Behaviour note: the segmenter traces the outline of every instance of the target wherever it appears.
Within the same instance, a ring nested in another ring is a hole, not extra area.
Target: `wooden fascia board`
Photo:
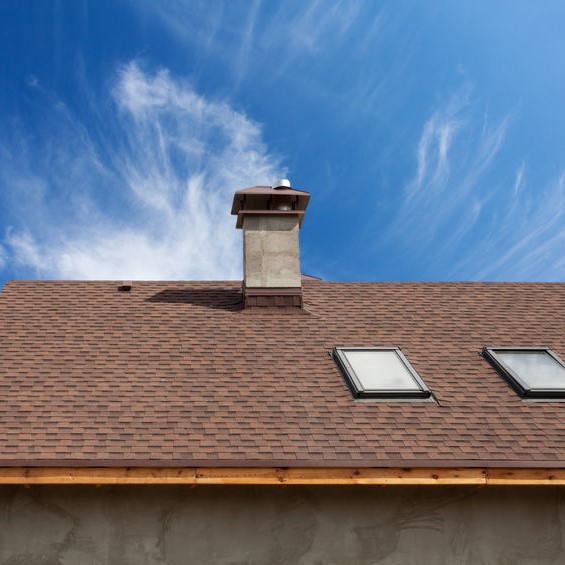
[[[0,472],[0,484],[41,485],[81,484],[86,485],[128,484],[135,485],[163,485],[168,484],[187,485],[378,485],[565,485],[565,469],[448,468],[264,468],[206,467],[185,467],[181,468],[149,467],[1,467]]]

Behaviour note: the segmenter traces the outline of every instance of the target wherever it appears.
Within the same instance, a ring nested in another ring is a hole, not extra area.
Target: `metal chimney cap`
[[[273,189],[276,189],[291,188],[291,185],[289,179],[283,178],[285,179],[280,179],[276,180],[274,184],[272,186]]]

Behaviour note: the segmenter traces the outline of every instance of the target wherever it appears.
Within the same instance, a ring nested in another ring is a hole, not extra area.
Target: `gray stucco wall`
[[[474,488],[452,487],[136,487],[21,487],[0,487],[0,563],[4,565],[39,564],[51,565],[134,564],[298,564],[447,564],[466,563],[491,564],[564,564],[565,487],[497,487]]]

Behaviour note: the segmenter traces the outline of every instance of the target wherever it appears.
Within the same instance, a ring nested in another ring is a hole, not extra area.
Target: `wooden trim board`
[[[124,484],[231,485],[565,485],[565,469],[537,469],[471,468],[247,468],[221,467],[185,467],[181,468],[147,467],[2,467],[0,471],[0,484],[38,485],[89,484],[93,485]]]

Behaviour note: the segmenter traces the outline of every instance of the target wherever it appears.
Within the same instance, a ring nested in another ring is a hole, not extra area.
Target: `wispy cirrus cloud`
[[[382,18],[373,14],[369,21],[363,16],[364,10],[370,3],[353,0],[340,0],[330,3],[320,0],[304,2],[269,3],[259,0],[242,3],[224,2],[186,2],[182,0],[169,0],[165,2],[154,2],[142,0],[129,3],[135,11],[160,23],[181,42],[195,46],[202,59],[221,61],[229,71],[236,84],[247,78],[260,76],[262,81],[274,81],[283,76],[292,68],[293,74],[309,60],[315,57],[319,64],[320,59],[337,61],[327,50],[346,41],[350,49],[366,50],[371,38],[377,34],[383,25]]]
[[[529,187],[525,175],[525,164],[523,163],[517,168],[515,181],[507,202],[490,220],[488,231],[468,260],[482,266],[475,275],[480,279],[551,280],[562,281],[565,275],[565,256],[562,251],[565,247],[565,169],[559,176],[540,187]],[[465,266],[460,264],[459,269]]]
[[[435,108],[423,125],[414,153],[414,174],[404,187],[398,210],[380,241],[381,246],[391,246],[406,261],[421,261],[423,274],[427,271],[444,271],[446,279],[497,280],[562,280],[565,275],[565,258],[562,251],[565,247],[565,170],[555,178],[534,184],[528,181],[526,160],[519,162],[512,175],[501,176],[497,168],[513,117],[509,114],[493,120],[486,114],[481,118],[468,90],[456,92],[444,105]]]
[[[511,117],[506,116],[493,123],[486,116],[479,128],[472,116],[469,88],[454,93],[445,104],[435,109],[423,125],[415,150],[415,172],[411,180],[405,186],[398,211],[382,241],[396,241],[407,248],[404,252],[419,255],[424,247],[435,248],[438,256],[442,260],[455,250],[460,242],[473,228],[480,214],[486,196],[484,192],[484,179],[502,147]]]
[[[417,171],[415,177],[408,187],[408,196],[426,189],[436,190],[445,185],[449,175],[449,152],[457,131],[465,123],[459,114],[465,103],[465,95],[458,94],[443,108],[436,110],[426,122],[419,140],[416,152],[417,162]]]
[[[525,180],[525,175],[526,169],[524,160],[516,170],[514,183],[512,189],[512,195],[515,200],[521,189],[523,188]]]
[[[263,142],[260,126],[224,101],[210,100],[196,92],[188,83],[174,77],[167,71],[147,72],[134,61],[117,70],[112,92],[112,104],[96,108],[97,123],[85,125],[59,100],[43,92],[53,114],[42,128],[42,135],[32,138],[23,131],[12,135],[11,143],[0,151],[0,181],[8,217],[6,230],[3,236],[6,258],[25,272],[44,277],[114,279],[240,278],[241,273],[239,236],[229,212],[233,190],[243,186],[263,183],[283,173],[279,158],[271,154]]]

